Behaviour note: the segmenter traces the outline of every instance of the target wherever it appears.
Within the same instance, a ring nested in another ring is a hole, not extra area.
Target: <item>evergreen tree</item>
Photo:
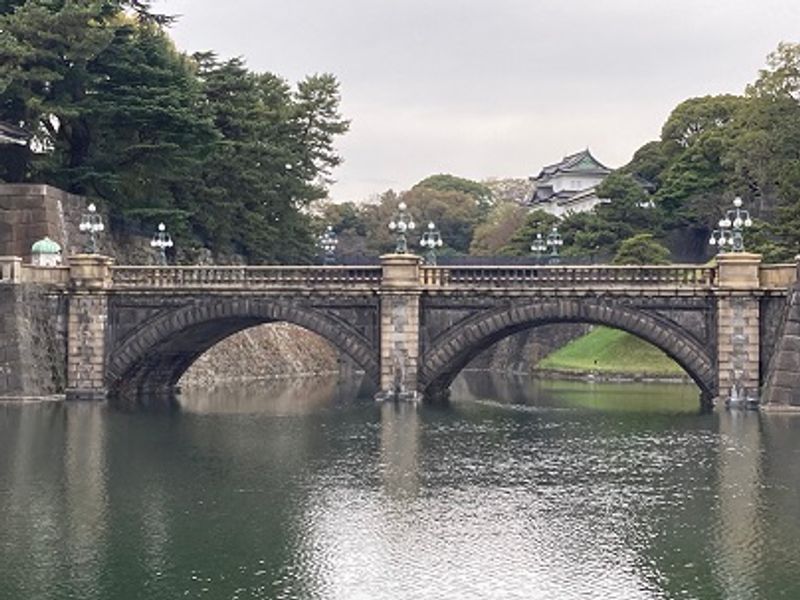
[[[642,233],[634,236],[623,241],[613,260],[613,264],[622,265],[656,265],[669,263],[670,254],[669,249],[657,242],[651,234]]]
[[[0,180],[46,182],[74,192],[106,200],[117,223],[132,223],[152,227],[159,220],[169,220],[172,233],[182,238],[181,248],[207,246],[218,252],[236,253],[253,262],[278,262],[310,259],[314,244],[306,208],[310,201],[325,196],[332,169],[341,162],[332,142],[349,127],[340,116],[338,82],[330,75],[313,75],[293,88],[276,75],[251,73],[239,59],[220,63],[211,53],[190,58],[176,50],[162,27],[171,18],[153,13],[147,0],[79,0],[64,3],[47,0],[29,0],[23,3],[10,0],[0,4],[0,118],[33,132],[30,147],[8,146],[0,147]]]

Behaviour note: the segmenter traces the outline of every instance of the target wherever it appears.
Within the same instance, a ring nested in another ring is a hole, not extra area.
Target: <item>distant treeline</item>
[[[746,250],[763,253],[767,261],[792,260],[800,251],[800,44],[781,43],[743,95],[710,96],[686,100],[675,108],[662,128],[661,138],[640,147],[629,164],[610,175],[598,189],[599,196],[613,200],[591,212],[574,214],[557,223],[565,242],[561,253],[577,262],[614,260],[619,263],[657,263],[671,260],[702,261],[713,254],[707,240],[736,196],[741,196],[755,223],[745,234]],[[399,200],[404,200],[422,225],[432,219],[441,230],[446,244],[445,253],[496,256],[530,254],[530,244],[537,232],[546,233],[556,221],[555,217],[520,206],[518,202],[495,199],[489,182],[482,184],[446,174],[427,178],[405,193],[386,192],[375,203],[327,205],[323,209],[324,219],[340,233],[342,253],[375,254],[389,250],[394,242],[386,226]]]

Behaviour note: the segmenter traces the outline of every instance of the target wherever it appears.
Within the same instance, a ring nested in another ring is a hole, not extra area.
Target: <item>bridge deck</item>
[[[710,265],[617,266],[604,265],[564,266],[464,266],[420,267],[419,272],[419,287],[430,292],[468,290],[474,291],[525,290],[605,290],[626,289],[692,291],[711,290],[717,288],[718,268]],[[111,269],[110,288],[124,291],[171,290],[248,290],[252,291],[273,290],[377,290],[381,288],[383,275],[382,266],[116,266]],[[0,259],[0,283],[34,283],[62,287],[70,286],[70,267],[36,267],[22,264],[20,259],[6,260]],[[785,291],[795,283],[797,277],[795,264],[767,264],[759,267],[759,287],[765,291]]]

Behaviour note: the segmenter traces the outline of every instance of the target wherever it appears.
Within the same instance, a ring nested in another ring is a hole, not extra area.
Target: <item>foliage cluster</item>
[[[68,2],[45,0],[7,0],[0,2],[0,119],[23,127],[34,135],[29,147],[4,146],[0,152],[0,180],[43,182],[105,201],[117,223],[150,228],[159,220],[169,221],[170,229],[198,248],[210,248],[219,258],[236,254],[251,262],[308,261],[313,253],[312,225],[305,209],[310,202],[324,196],[329,171],[341,161],[333,147],[334,138],[347,130],[348,124],[339,113],[339,85],[332,75],[311,75],[293,87],[275,74],[250,72],[240,59],[220,60],[212,52],[189,56],[176,50],[164,28],[171,18],[153,13],[145,0],[79,0]]]
[[[761,252],[767,261],[790,260],[800,252],[800,44],[782,43],[768,58],[767,65],[742,96],[724,95],[688,99],[676,107],[663,126],[660,139],[643,145],[627,165],[611,174],[598,189],[598,196],[611,200],[589,212],[569,215],[557,224],[565,242],[562,252],[568,257],[625,264],[662,263],[671,259],[703,261],[710,253],[706,240],[736,196],[742,197],[756,224],[746,235],[748,250]],[[446,175],[438,175],[424,180],[407,192],[383,194],[378,205],[329,207],[325,216],[338,229],[340,225],[336,212],[346,212],[348,222],[342,230],[370,232],[359,251],[389,250],[392,241],[385,227],[398,200],[403,198],[420,218],[433,219],[440,225],[451,251],[479,255],[527,255],[536,232],[545,234],[557,220],[542,211],[529,211],[515,202],[487,196],[484,185]]]
[[[394,216],[400,201],[405,202],[419,232],[430,222],[434,222],[446,243],[443,254],[468,254],[478,225],[485,222],[492,209],[491,192],[480,183],[450,175],[434,175],[423,180],[408,190],[398,194],[391,190],[382,194],[376,202],[361,204],[351,202],[341,203],[325,203],[320,209],[320,223],[332,225],[339,236],[339,248],[344,256],[373,256],[392,251],[395,245],[395,238],[387,226]],[[413,235],[412,243],[417,241]]]

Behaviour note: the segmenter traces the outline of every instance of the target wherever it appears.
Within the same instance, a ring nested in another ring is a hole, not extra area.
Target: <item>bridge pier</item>
[[[718,265],[717,329],[718,335],[718,397],[731,406],[755,407],[759,404],[760,372],[760,304],[759,299],[761,255],[746,253],[720,254],[717,259]]]
[[[380,290],[380,389],[377,396],[378,400],[418,401],[420,397],[418,389],[420,310],[420,299],[422,292],[419,273],[421,258],[411,254],[390,254],[381,257],[382,267],[382,280]]]
[[[67,400],[105,400],[107,395],[105,376],[106,344],[105,345],[108,316],[108,289],[112,286],[111,269],[114,260],[106,256],[81,254],[69,258],[71,289],[69,300],[68,317],[67,385],[66,394]]]

